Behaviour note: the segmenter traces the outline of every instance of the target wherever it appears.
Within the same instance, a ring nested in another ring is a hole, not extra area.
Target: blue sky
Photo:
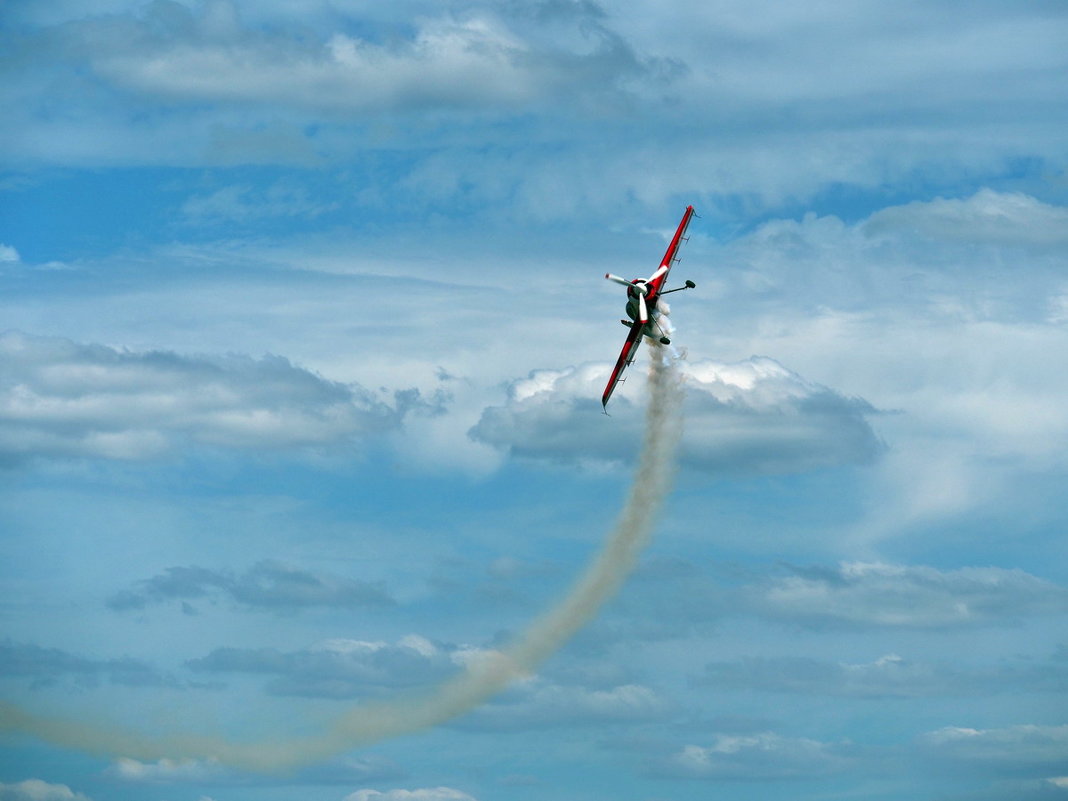
[[[1064,542],[1068,377],[1067,15],[1061,3],[461,2],[68,0],[5,3],[0,31],[0,193],[0,799],[467,801],[762,799],[1068,799],[1068,569]],[[699,284],[672,304],[685,390],[673,491],[632,574],[595,618],[536,669],[469,711],[433,727],[322,754],[273,773],[182,747],[184,734],[294,754],[346,714],[396,710],[496,654],[563,597],[604,545],[629,489],[644,425],[646,352],[602,417],[598,398],[623,338],[621,293],[602,274],[649,275],[688,203],[699,210],[672,280]],[[84,749],[28,732],[23,715],[82,726]],[[150,755],[123,750],[115,732],[162,746]]]

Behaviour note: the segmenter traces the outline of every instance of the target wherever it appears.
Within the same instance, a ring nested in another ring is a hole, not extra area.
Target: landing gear
[[[659,342],[663,345],[668,345],[670,344],[670,340],[667,336],[664,336],[660,337]]]

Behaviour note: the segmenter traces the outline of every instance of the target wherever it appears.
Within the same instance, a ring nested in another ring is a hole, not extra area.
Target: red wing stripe
[[[694,208],[691,204],[686,209],[674,236],[661,262],[661,266],[669,263],[673,260],[681,242],[685,240],[685,234],[694,212]]]
[[[660,264],[660,268],[671,266],[680,260],[676,257],[681,242],[686,241],[686,232],[689,224],[694,214],[694,208],[691,204],[686,209],[678,227]],[[653,282],[655,291],[658,292],[667,279],[668,272],[666,270],[657,281]]]

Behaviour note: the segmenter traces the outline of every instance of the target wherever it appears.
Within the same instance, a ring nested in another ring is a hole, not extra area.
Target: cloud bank
[[[162,457],[187,444],[248,451],[272,451],[352,445],[358,438],[398,424],[399,413],[359,387],[330,382],[279,357],[186,356],[164,351],[136,353],[100,345],[84,345],[61,339],[8,332],[0,335],[0,461],[12,463],[30,459],[79,457],[134,460]]]
[[[337,113],[375,110],[504,109],[579,93],[594,95],[621,88],[626,81],[664,73],[668,62],[641,57],[604,24],[604,13],[592,3],[564,3],[473,8],[467,11],[415,17],[407,25],[394,27],[389,37],[366,37],[338,31],[319,39],[295,35],[282,24],[252,30],[242,23],[234,6],[216,1],[199,14],[175,3],[165,9],[152,5],[135,17],[88,20],[75,25],[84,33],[85,55],[101,79],[149,97],[196,103],[207,101],[285,106]]]

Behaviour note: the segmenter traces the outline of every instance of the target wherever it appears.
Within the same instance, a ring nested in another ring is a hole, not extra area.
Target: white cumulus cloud
[[[832,389],[810,382],[768,357],[753,357],[737,364],[705,361],[681,365],[687,395],[684,407],[685,432],[679,459],[688,466],[713,472],[754,473],[794,472],[843,463],[871,461],[882,448],[865,416],[876,411],[863,400],[845,397]],[[644,380],[643,371],[636,366],[614,398],[611,418],[598,417],[600,395],[609,374],[609,365],[585,365],[563,370],[535,372],[512,385],[505,405],[486,409],[470,436],[519,456],[565,462],[624,459],[633,453],[640,438],[640,418],[632,411]]]

